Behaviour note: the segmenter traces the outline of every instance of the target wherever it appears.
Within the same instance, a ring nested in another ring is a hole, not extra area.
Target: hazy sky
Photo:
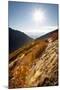
[[[8,14],[8,24],[10,28],[11,26],[11,28],[19,30],[24,32],[28,34],[29,35],[30,35],[32,31],[32,36],[34,32],[36,33],[37,31],[37,33],[41,32],[45,32],[43,33],[48,32],[52,30],[53,30],[58,27],[58,5],[56,4],[49,4],[35,3],[20,2],[9,1]],[[40,11],[40,18],[36,13],[37,10],[38,14]],[[34,20],[34,16],[35,18],[37,20]]]

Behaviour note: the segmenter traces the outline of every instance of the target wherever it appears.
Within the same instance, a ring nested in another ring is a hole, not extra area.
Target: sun
[[[38,10],[35,10],[33,14],[33,18],[35,22],[42,22],[44,19],[44,12],[43,11],[39,9],[40,10],[36,9]]]

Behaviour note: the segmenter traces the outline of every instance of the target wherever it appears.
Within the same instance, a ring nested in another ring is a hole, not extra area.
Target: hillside
[[[36,39],[37,40],[44,39],[48,39],[48,36],[50,39],[50,36],[53,40],[58,39],[58,29],[55,30],[44,35]]]
[[[49,33],[47,37],[46,35],[41,37],[45,37],[44,39],[40,38],[37,39],[28,45],[23,48],[23,46],[20,50],[20,53],[18,49],[16,52],[15,52],[11,54],[9,55],[12,55],[8,57],[12,57],[14,58],[9,58],[11,59],[11,63],[9,59],[9,87],[9,88],[13,88],[26,87],[34,87],[38,86],[36,87],[43,86],[49,86],[58,85],[58,30],[53,32],[50,33],[50,35]]]
[[[15,30],[11,28],[9,28],[9,51],[10,53],[21,47],[28,42],[32,41],[33,39],[28,36],[22,32]]]

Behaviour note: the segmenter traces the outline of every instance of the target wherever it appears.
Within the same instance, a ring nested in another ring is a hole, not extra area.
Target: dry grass
[[[44,40],[42,42],[41,40],[39,41],[34,43],[29,46],[28,48],[24,49],[23,53],[19,53],[15,59],[14,60],[14,61],[9,64],[9,88],[13,88],[24,87],[41,86],[52,85],[57,85],[58,83],[58,74],[57,76],[58,72],[58,52],[57,54],[58,50],[57,51],[58,47],[58,41],[56,40],[50,43],[49,43]],[[13,55],[14,57],[16,56],[14,55]]]

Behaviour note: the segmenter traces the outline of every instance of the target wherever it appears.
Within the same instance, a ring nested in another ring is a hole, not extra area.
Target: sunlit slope
[[[53,42],[48,44],[47,48],[46,49],[42,55],[39,59],[39,60],[36,64],[34,68],[32,69],[31,70],[28,76],[27,77],[27,86],[42,86],[53,85],[57,85],[58,83],[58,40],[56,40]]]

